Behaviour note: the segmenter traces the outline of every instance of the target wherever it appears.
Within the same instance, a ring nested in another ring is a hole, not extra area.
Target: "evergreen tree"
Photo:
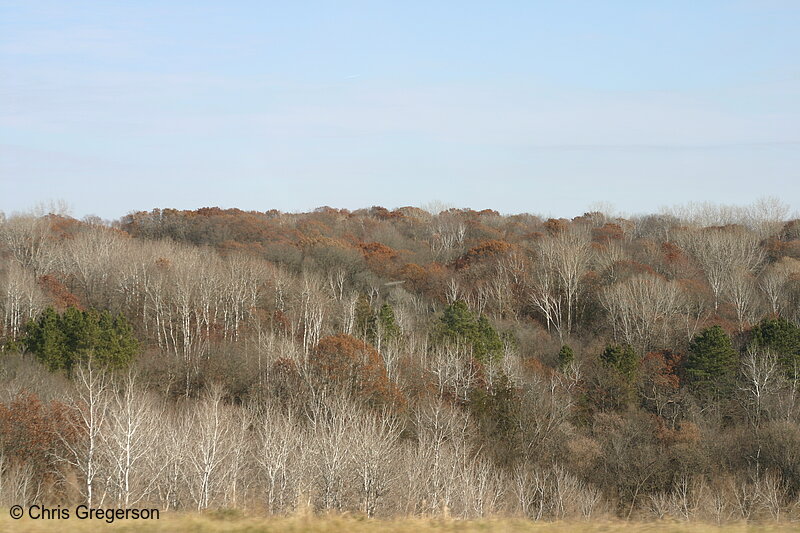
[[[95,310],[83,311],[70,306],[61,316],[53,308],[47,308],[37,320],[29,322],[23,343],[36,357],[52,371],[65,369],[69,374],[75,365],[92,357],[95,362],[113,367],[123,367],[128,365],[138,349],[138,343],[129,324],[121,315],[114,317],[107,310],[99,312]]]
[[[440,335],[446,340],[460,342],[471,346],[474,355],[478,360],[485,361],[498,358],[502,355],[503,347],[503,342],[500,336],[485,316],[477,318],[468,308],[465,302],[459,300],[446,307],[440,321],[439,328]]]
[[[499,335],[489,321],[485,316],[480,316],[477,322],[477,335],[473,344],[475,356],[480,360],[494,360],[500,357],[503,351],[503,343]]]
[[[574,353],[572,349],[569,345],[564,344],[559,351],[558,356],[558,366],[559,370],[563,372],[574,360]]]
[[[64,330],[62,318],[53,308],[49,307],[44,310],[36,321],[30,321],[26,328],[26,333],[22,343],[31,351],[51,370],[65,368],[69,365],[68,356],[68,337]]]
[[[632,346],[628,345],[611,344],[607,346],[600,356],[604,365],[616,369],[630,384],[634,381],[638,364],[638,358],[635,351]]]
[[[774,351],[783,367],[790,375],[794,375],[796,369],[800,368],[800,327],[784,318],[765,318],[752,329],[750,346],[754,348],[766,348]]]
[[[725,396],[731,391],[738,367],[738,355],[733,346],[730,338],[720,326],[713,326],[702,331],[691,341],[684,368],[687,380],[691,388],[702,396],[711,396],[718,397]]]
[[[397,325],[393,309],[388,303],[384,303],[381,307],[376,318],[378,327],[381,329],[383,337],[388,340],[392,340],[398,338],[401,332],[399,326]]]
[[[477,335],[477,323],[473,314],[468,308],[465,302],[458,300],[445,308],[441,321],[442,331],[445,337],[453,340],[460,339],[465,339],[471,343]]]

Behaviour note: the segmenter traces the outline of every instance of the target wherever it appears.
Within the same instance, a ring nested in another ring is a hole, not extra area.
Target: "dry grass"
[[[273,517],[265,518],[246,516],[234,512],[188,513],[163,513],[159,521],[121,521],[110,525],[100,521],[79,520],[73,517],[67,520],[38,520],[24,519],[16,521],[10,518],[7,510],[3,510],[0,519],[0,531],[27,533],[40,532],[56,532],[60,533],[100,531],[110,529],[119,532],[221,533],[314,532],[334,533],[409,532],[419,533],[448,532],[505,532],[562,533],[581,532],[596,533],[617,532],[684,533],[776,533],[800,531],[800,523],[762,524],[732,524],[721,526],[697,523],[669,522],[632,522],[610,521],[575,522],[533,522],[525,520],[492,520],[462,521],[412,518],[392,520],[371,520],[347,516],[313,517]]]

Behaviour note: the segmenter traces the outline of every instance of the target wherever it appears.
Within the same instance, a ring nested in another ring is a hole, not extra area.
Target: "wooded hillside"
[[[214,208],[136,212],[112,223],[54,215],[16,215],[0,218],[0,305],[2,312],[0,387],[0,504],[87,501],[94,504],[127,506],[148,503],[164,509],[253,508],[281,514],[302,506],[383,516],[448,514],[453,516],[520,515],[541,519],[606,515],[721,520],[798,517],[800,509],[800,225],[772,202],[745,208],[697,206],[665,214],[620,218],[594,212],[569,220],[454,208],[433,214],[418,208],[343,210],[324,207],[309,213],[253,212]]]

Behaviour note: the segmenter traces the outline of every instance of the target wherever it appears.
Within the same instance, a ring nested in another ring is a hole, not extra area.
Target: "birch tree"
[[[148,394],[140,390],[136,376],[133,372],[129,372],[111,394],[107,414],[107,428],[100,435],[110,468],[109,490],[113,490],[117,505],[128,508],[138,503],[149,494],[159,474],[146,469],[146,457],[154,452],[158,435],[153,426],[161,423],[163,410]]]
[[[232,450],[230,441],[233,430],[231,416],[228,408],[222,403],[222,394],[220,388],[213,388],[190,410],[186,419],[187,423],[184,429],[188,439],[188,445],[186,449],[187,465],[187,480],[191,494],[198,510],[207,509],[224,487],[224,465],[231,458]]]
[[[552,236],[542,238],[535,250],[532,286],[529,292],[530,301],[544,314],[548,328],[553,325],[561,338],[570,334],[573,329],[582,279],[588,269],[592,255],[588,231],[583,227],[571,226],[557,230]]]
[[[0,273],[0,304],[3,314],[3,333],[13,341],[19,337],[26,322],[36,317],[46,304],[46,298],[37,285],[34,276],[16,262],[8,262],[5,271]]]
[[[642,353],[657,343],[666,344],[673,319],[678,313],[681,303],[681,291],[675,282],[668,281],[659,276],[646,274],[635,276],[606,288],[601,295],[601,301],[609,316],[613,329],[615,338],[638,348]]]
[[[70,435],[76,433],[81,436],[75,440],[63,434],[61,439],[66,453],[60,459],[75,468],[82,478],[79,489],[88,507],[102,504],[105,494],[103,483],[107,472],[105,471],[103,441],[107,416],[109,409],[109,391],[110,381],[107,373],[92,362],[91,356],[87,364],[78,366],[74,379],[76,388],[74,397],[70,403],[70,408],[73,414],[71,425],[68,429]]]
[[[703,270],[714,297],[714,309],[718,309],[720,302],[730,285],[730,281],[738,268],[741,272],[756,273],[761,265],[764,255],[756,235],[748,230],[738,227],[712,227],[708,228],[690,228],[675,233],[678,244],[692,255]]]

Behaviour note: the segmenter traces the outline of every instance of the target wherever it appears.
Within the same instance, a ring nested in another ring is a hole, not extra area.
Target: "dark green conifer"
[[[719,398],[731,392],[738,367],[738,355],[732,344],[731,339],[720,326],[713,326],[702,331],[691,341],[684,368],[687,381],[692,389],[701,396],[711,396]]]
[[[383,337],[388,340],[392,340],[398,338],[401,332],[399,326],[397,325],[393,309],[388,303],[384,303],[379,310],[377,317],[377,326],[381,329]]]
[[[470,346],[475,357],[482,361],[499,358],[502,354],[503,348],[503,342],[500,336],[485,316],[476,317],[469,309],[465,302],[459,300],[446,307],[440,321],[439,328],[440,334],[445,340],[461,342]]]
[[[756,349],[768,349],[775,352],[781,365],[790,376],[794,375],[796,370],[800,367],[800,327],[784,318],[765,318],[751,330],[752,338],[750,346]]]
[[[629,383],[634,381],[638,364],[638,358],[635,351],[632,346],[627,345],[612,344],[607,346],[601,355],[601,359],[604,365],[616,369]]]
[[[572,349],[569,345],[564,344],[559,351],[558,356],[558,366],[559,370],[563,372],[574,360],[574,353]]]
[[[139,348],[131,327],[122,315],[113,316],[107,311],[99,312],[95,310],[83,311],[70,306],[63,314],[58,314],[53,308],[48,308],[35,320],[28,323],[23,343],[36,357],[52,371],[65,369],[69,374],[75,365],[92,358],[95,362],[112,367],[123,367],[128,365]]]

